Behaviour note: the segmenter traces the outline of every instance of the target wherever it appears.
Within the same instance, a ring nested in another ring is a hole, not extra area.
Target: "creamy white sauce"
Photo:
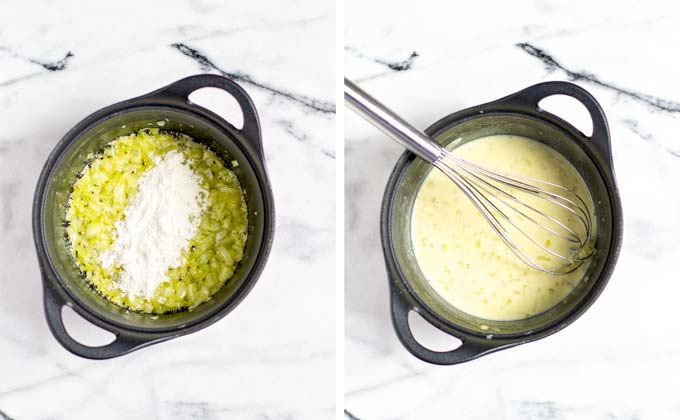
[[[523,319],[540,313],[554,306],[566,297],[583,277],[588,261],[571,274],[555,276],[529,267],[519,260],[491,228],[471,202],[452,181],[436,169],[430,172],[418,192],[411,219],[411,234],[415,255],[421,270],[435,291],[451,305],[471,315],[488,320],[512,320]],[[592,201],[586,185],[574,167],[561,155],[550,147],[531,139],[516,136],[499,135],[476,139],[454,149],[455,155],[489,168],[563,185],[576,191],[592,210]],[[541,243],[552,240],[550,249],[569,255],[568,244],[555,243],[554,236],[524,221],[520,226]],[[535,200],[529,204],[543,210],[551,212],[577,231],[580,227],[574,218],[541,200]],[[555,258],[535,247],[526,249],[531,257],[552,263]]]

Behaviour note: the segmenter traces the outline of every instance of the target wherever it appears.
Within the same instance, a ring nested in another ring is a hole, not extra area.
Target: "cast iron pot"
[[[442,299],[429,284],[419,268],[411,246],[410,219],[417,191],[432,167],[409,152],[404,153],[397,163],[389,179],[383,200],[381,218],[381,234],[391,293],[391,308],[393,325],[400,341],[413,355],[427,362],[445,365],[461,363],[496,351],[543,338],[564,328],[585,312],[601,293],[613,271],[622,240],[622,210],[614,175],[608,127],[604,112],[593,96],[577,85],[565,82],[548,82],[538,84],[493,102],[466,109],[443,118],[428,128],[425,132],[440,143],[446,145],[457,139],[462,139],[458,145],[485,136],[503,134],[517,135],[535,139],[557,150],[573,164],[588,186],[594,202],[597,221],[596,238],[597,249],[583,280],[561,303],[542,313],[527,319],[515,321],[492,321],[474,317],[457,309]],[[540,108],[538,102],[551,95],[568,95],[578,100],[587,108],[593,123],[593,134],[588,137],[564,120]],[[415,339],[409,327],[408,316],[414,310],[435,327],[461,340],[462,344],[454,350],[440,352],[427,349]]]
[[[44,286],[44,307],[49,328],[60,344],[73,353],[86,358],[103,359],[119,356],[152,344],[197,331],[219,320],[239,304],[256,282],[264,266],[270,250],[274,232],[274,210],[272,193],[265,166],[259,121],[253,102],[241,87],[224,77],[206,74],[185,78],[146,95],[115,104],[93,113],[71,129],[57,145],[47,160],[39,179],[33,205],[33,230]],[[248,237],[243,258],[233,276],[213,298],[192,310],[157,316],[129,311],[112,303],[97,293],[81,275],[66,246],[64,220],[66,203],[77,174],[84,167],[87,154],[101,149],[103,145],[121,135],[126,135],[147,127],[156,127],[157,121],[166,121],[163,129],[184,133],[213,149],[227,161],[237,160],[239,164],[235,171],[245,192],[249,217]],[[236,99],[243,113],[243,127],[238,129],[214,113],[189,101],[188,97],[194,90],[210,86],[224,90]],[[82,317],[115,335],[115,341],[100,347],[86,346],[73,339],[65,329],[61,315],[64,304],[71,307]]]

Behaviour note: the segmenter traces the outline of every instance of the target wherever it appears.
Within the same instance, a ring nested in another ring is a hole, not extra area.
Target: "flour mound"
[[[115,224],[115,241],[111,248],[100,256],[100,262],[105,270],[120,266],[120,270],[115,280],[116,286],[129,297],[141,296],[150,300],[159,285],[167,280],[166,273],[169,268],[179,267],[183,263],[182,252],[196,234],[200,223],[200,215],[205,210],[207,193],[200,185],[201,179],[191,169],[180,152],[172,151],[155,160],[156,165],[143,174],[139,181],[139,190],[125,210],[123,219]]]

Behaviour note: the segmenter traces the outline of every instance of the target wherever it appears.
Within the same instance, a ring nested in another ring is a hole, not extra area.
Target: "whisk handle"
[[[410,151],[428,162],[433,162],[439,158],[443,148],[434,142],[423,132],[413,126],[386,107],[351,81],[344,78],[344,94],[346,105],[352,110]]]

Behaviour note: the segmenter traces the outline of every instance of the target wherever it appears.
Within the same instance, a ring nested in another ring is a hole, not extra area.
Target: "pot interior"
[[[527,137],[541,142],[555,149],[568,159],[580,174],[589,188],[595,208],[596,226],[596,252],[584,277],[567,297],[559,303],[546,311],[526,319],[513,321],[495,321],[478,318],[458,310],[438,295],[421,272],[413,251],[411,239],[411,216],[417,193],[423,181],[433,168],[430,164],[411,155],[402,159],[397,166],[398,181],[390,196],[387,214],[389,227],[386,246],[391,246],[399,276],[421,304],[429,310],[446,325],[481,335],[519,335],[528,334],[538,329],[556,324],[596,296],[593,292],[604,285],[599,277],[605,266],[613,239],[612,207],[607,188],[599,169],[574,135],[546,121],[522,115],[503,113],[486,113],[452,124],[434,135],[439,144],[447,145],[460,138],[457,147],[465,143],[485,136],[506,134]]]
[[[156,107],[139,107],[119,112],[96,121],[79,133],[73,133],[75,137],[58,152],[60,156],[49,169],[47,185],[42,198],[41,224],[42,236],[50,263],[61,284],[78,303],[97,316],[111,323],[132,329],[161,331],[180,328],[204,320],[237,300],[239,295],[248,290],[249,274],[256,265],[260,251],[266,242],[265,229],[270,215],[264,203],[264,174],[257,172],[251,157],[247,156],[236,137],[199,116],[170,108]],[[63,225],[68,198],[77,174],[84,168],[88,153],[99,151],[105,144],[122,135],[130,134],[145,128],[157,127],[157,121],[165,121],[163,129],[187,134],[197,141],[210,147],[227,161],[238,160],[239,166],[233,170],[238,177],[244,190],[248,209],[248,236],[243,259],[239,264],[233,276],[213,298],[190,311],[159,315],[154,315],[131,312],[112,303],[95,291],[81,275],[66,246],[66,230]]]

